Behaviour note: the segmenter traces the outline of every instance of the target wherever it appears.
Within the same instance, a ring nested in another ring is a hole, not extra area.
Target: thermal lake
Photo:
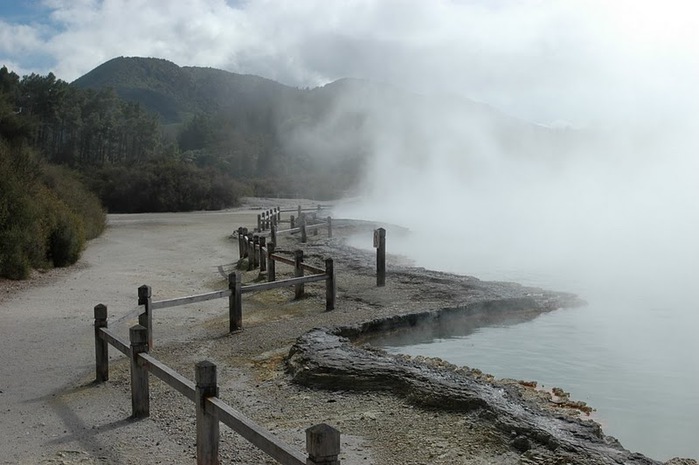
[[[455,364],[478,368],[497,377],[535,380],[546,388],[559,387],[571,393],[573,399],[585,401],[596,410],[593,414],[606,433],[615,437],[627,448],[660,460],[678,456],[699,458],[699,443],[695,440],[699,429],[699,339],[697,332],[699,297],[691,294],[691,276],[654,280],[614,279],[614,273],[603,270],[592,275],[563,276],[550,270],[503,267],[502,262],[463,251],[456,254],[434,254],[433,250],[415,247],[414,237],[400,233],[393,236],[388,231],[388,252],[411,258],[417,266],[474,276],[484,280],[511,281],[553,290],[574,292],[588,303],[584,306],[557,310],[523,323],[473,328],[469,334],[444,337],[437,335],[431,340],[415,340],[405,335],[373,341],[391,352],[438,357]],[[356,238],[350,243],[363,248],[371,248],[371,239]]]

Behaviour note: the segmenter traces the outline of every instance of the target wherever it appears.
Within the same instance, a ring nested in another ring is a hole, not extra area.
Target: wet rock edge
[[[401,355],[394,355],[367,345],[357,345],[378,332],[400,330],[421,325],[449,327],[458,321],[472,317],[511,320],[525,319],[566,305],[565,297],[560,300],[531,297],[516,297],[499,299],[486,299],[450,308],[389,316],[355,324],[331,328],[316,328],[299,337],[289,353],[287,368],[294,382],[310,387],[334,390],[386,391],[405,398],[413,404],[423,407],[475,414],[480,421],[498,431],[513,449],[528,457],[572,460],[576,463],[598,463],[657,464],[661,463],[639,454],[628,451],[613,437],[605,435],[598,423],[546,409],[541,403],[524,397],[523,388],[515,383],[500,382],[480,376],[478,371],[452,365],[437,359],[416,359]]]

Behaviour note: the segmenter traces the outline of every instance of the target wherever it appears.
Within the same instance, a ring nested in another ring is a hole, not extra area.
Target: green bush
[[[82,223],[78,227],[82,228],[85,239],[89,240],[99,236],[104,230],[106,226],[106,214],[98,197],[87,189],[86,185],[77,173],[67,168],[55,165],[44,165],[43,170],[43,183],[67,206],[69,210],[77,216],[77,222]]]
[[[16,147],[10,147],[0,141],[0,276],[12,279],[23,279],[29,276],[32,268],[47,268],[51,266],[67,266],[78,260],[86,239],[86,228],[94,236],[104,229],[106,218],[95,196],[82,187],[73,174],[67,171],[46,166],[38,162],[31,151]]]
[[[76,262],[79,258],[85,242],[85,238],[84,229],[79,217],[74,213],[65,208],[58,213],[57,217],[49,236],[48,252],[48,256],[54,267],[62,267],[70,265]]]
[[[245,192],[244,186],[214,169],[202,169],[188,162],[171,159],[161,160],[130,166],[106,166],[92,172],[91,185],[109,211],[117,213],[130,213],[203,210],[216,210],[236,205],[239,197]]]

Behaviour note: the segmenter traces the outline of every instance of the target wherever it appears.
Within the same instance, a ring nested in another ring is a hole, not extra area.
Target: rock
[[[296,340],[287,360],[287,367],[295,382],[308,386],[333,390],[342,389],[387,391],[406,398],[414,404],[425,407],[463,412],[475,412],[479,422],[493,426],[515,450],[526,452],[533,448],[559,458],[575,458],[574,462],[580,464],[597,464],[660,465],[660,463],[642,455],[629,452],[612,438],[604,435],[599,424],[565,415],[555,414],[533,401],[526,401],[521,394],[522,387],[516,384],[501,384],[487,381],[482,377],[427,360],[421,361],[374,351],[367,351],[350,343],[343,328],[329,329],[313,329]],[[361,328],[351,327],[349,333],[361,335]],[[362,418],[372,418],[369,411]],[[517,436],[510,440],[513,431]],[[685,465],[680,462],[671,465]]]
[[[517,436],[512,442],[512,447],[518,451],[522,453],[527,451],[531,449],[531,444],[529,440],[524,436]]]

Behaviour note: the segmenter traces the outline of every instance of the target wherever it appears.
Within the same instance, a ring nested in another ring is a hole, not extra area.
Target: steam
[[[649,283],[661,295],[674,296],[697,275],[699,211],[697,196],[699,105],[693,80],[699,76],[697,62],[699,43],[688,4],[677,2],[659,8],[648,2],[588,2],[554,6],[546,2],[500,2],[493,8],[480,7],[478,19],[491,26],[502,22],[516,29],[481,37],[474,75],[484,75],[481,65],[494,75],[491,83],[467,81],[459,92],[517,114],[560,121],[530,137],[522,121],[495,115],[495,110],[456,104],[433,91],[431,108],[422,112],[373,108],[375,125],[370,128],[373,156],[366,170],[362,201],[346,207],[345,214],[373,218],[410,227],[415,243],[394,245],[426,266],[507,279],[513,277],[509,271],[549,276],[549,284],[583,291],[593,286],[649,291]],[[418,57],[411,72],[426,80],[447,81],[450,76],[438,74]],[[420,243],[430,236],[449,246],[449,253],[420,255]],[[492,63],[521,51],[523,57],[542,56],[528,63],[511,59],[500,71]],[[542,26],[527,33],[519,45],[523,26],[514,21],[521,16],[525,26]],[[550,55],[556,66],[537,67]],[[536,98],[549,107],[537,113]],[[470,45],[461,43],[450,47],[462,50]],[[526,48],[546,46],[545,52]]]

